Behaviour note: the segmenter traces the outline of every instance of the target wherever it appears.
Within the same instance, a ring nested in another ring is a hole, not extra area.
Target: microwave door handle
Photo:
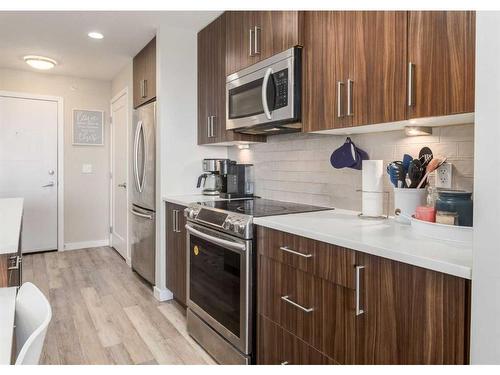
[[[140,185],[138,173],[138,160],[139,132],[142,125],[142,120],[137,123],[134,140],[134,157],[133,166],[134,178],[136,185],[138,191],[140,192]]]
[[[244,244],[239,243],[230,241],[220,238],[212,236],[195,229],[188,224],[186,224],[185,227],[188,232],[207,241],[212,243],[226,248],[231,250],[240,251],[245,251],[246,247]]]
[[[273,72],[272,68],[268,68],[265,74],[263,79],[262,90],[262,102],[265,115],[268,120],[272,120],[271,112],[270,112],[267,100],[267,90],[268,82],[270,77]]]

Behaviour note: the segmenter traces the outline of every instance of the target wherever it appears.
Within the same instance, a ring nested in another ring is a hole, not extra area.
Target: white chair
[[[33,283],[27,282],[20,287],[17,295],[15,311],[17,355],[15,365],[29,365],[38,364],[40,359],[46,332],[52,316],[52,311],[49,302],[42,292]]]

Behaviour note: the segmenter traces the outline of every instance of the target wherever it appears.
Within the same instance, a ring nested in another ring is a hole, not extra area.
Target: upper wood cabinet
[[[134,109],[156,98],[156,38],[154,38],[134,57],[133,62],[133,101]]]
[[[167,275],[166,286],[173,294],[175,299],[183,305],[186,306],[186,289],[187,265],[186,242],[186,232],[185,227],[186,221],[183,212],[186,207],[170,203],[166,203],[166,265]]]
[[[303,79],[303,131],[312,131],[402,120],[406,117],[405,103],[406,87],[406,46],[407,12],[361,12],[305,12],[304,18]]]
[[[302,44],[302,12],[294,11],[230,11],[225,13],[227,17],[226,64],[226,73],[230,74],[249,66],[261,60],[292,47]]]
[[[469,11],[410,11],[408,18],[408,81],[410,85],[408,92],[408,117],[413,118],[454,114],[474,111],[474,74],[475,52],[475,12]]]
[[[225,13],[198,33],[198,144],[217,144],[237,141],[260,142],[265,141],[265,137],[236,133],[230,130],[226,130],[226,118],[225,85],[226,78],[225,69],[226,47],[226,14]]]

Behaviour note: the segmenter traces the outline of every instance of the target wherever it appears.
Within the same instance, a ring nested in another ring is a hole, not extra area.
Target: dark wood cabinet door
[[[133,103],[135,108],[156,98],[156,38],[154,38],[134,57],[133,64]]]
[[[355,330],[354,290],[337,285],[316,277],[287,265],[276,262],[264,256],[259,256],[258,281],[258,307],[259,313],[282,327],[317,350],[341,364],[352,363],[354,356]]]
[[[254,33],[254,27],[253,16],[254,12],[246,11],[230,11],[225,12],[227,25],[226,40],[226,74],[228,75],[234,73],[259,61],[260,55],[253,53]]]
[[[475,19],[474,12],[462,11],[410,11],[408,25],[408,63],[414,64],[412,77],[407,78],[411,81],[413,91],[411,95],[412,105],[408,105],[408,118],[448,115],[474,111],[474,58],[475,52],[474,39]]]
[[[350,57],[352,50],[352,33],[349,32],[352,19],[350,12],[336,11],[312,11],[304,13],[303,46],[303,80],[302,115],[303,131],[307,132],[337,128],[349,126],[352,118],[346,116],[346,82]]]
[[[346,82],[350,91],[352,126],[398,121],[406,120],[406,67],[407,53],[406,49],[407,41],[407,12],[395,11],[357,11],[349,13],[352,18],[352,32],[354,36],[352,61],[349,68],[349,77],[353,83]]]
[[[290,365],[331,365],[337,363],[310,346],[298,338],[263,316],[259,314],[258,322],[257,365],[279,365],[283,364]]]
[[[468,364],[468,351],[470,282],[464,279],[366,254],[358,253],[358,264],[365,266],[362,277],[363,282],[361,286],[362,294],[361,303],[364,313],[356,318],[356,364]]]
[[[302,45],[303,19],[303,12],[295,11],[258,11],[251,12],[254,26],[258,27],[257,44],[259,59],[266,59],[276,54],[298,45]]]
[[[185,228],[186,220],[183,213],[185,207],[183,206],[170,203],[166,203],[166,262],[167,278],[166,286],[173,294],[175,299],[183,305],[186,306],[186,281],[187,269],[186,246],[186,233]]]

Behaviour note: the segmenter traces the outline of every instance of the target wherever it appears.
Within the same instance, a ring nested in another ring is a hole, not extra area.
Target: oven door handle
[[[240,251],[245,251],[247,245],[239,243],[226,240],[209,235],[191,227],[190,225],[186,224],[185,227],[188,232],[197,236],[212,243],[222,246],[229,249]]]
[[[268,120],[272,119],[271,113],[269,109],[267,98],[267,90],[268,82],[270,77],[273,72],[272,68],[268,68],[264,76],[262,86],[262,93],[261,91],[262,96],[262,100],[263,108],[265,115]]]

